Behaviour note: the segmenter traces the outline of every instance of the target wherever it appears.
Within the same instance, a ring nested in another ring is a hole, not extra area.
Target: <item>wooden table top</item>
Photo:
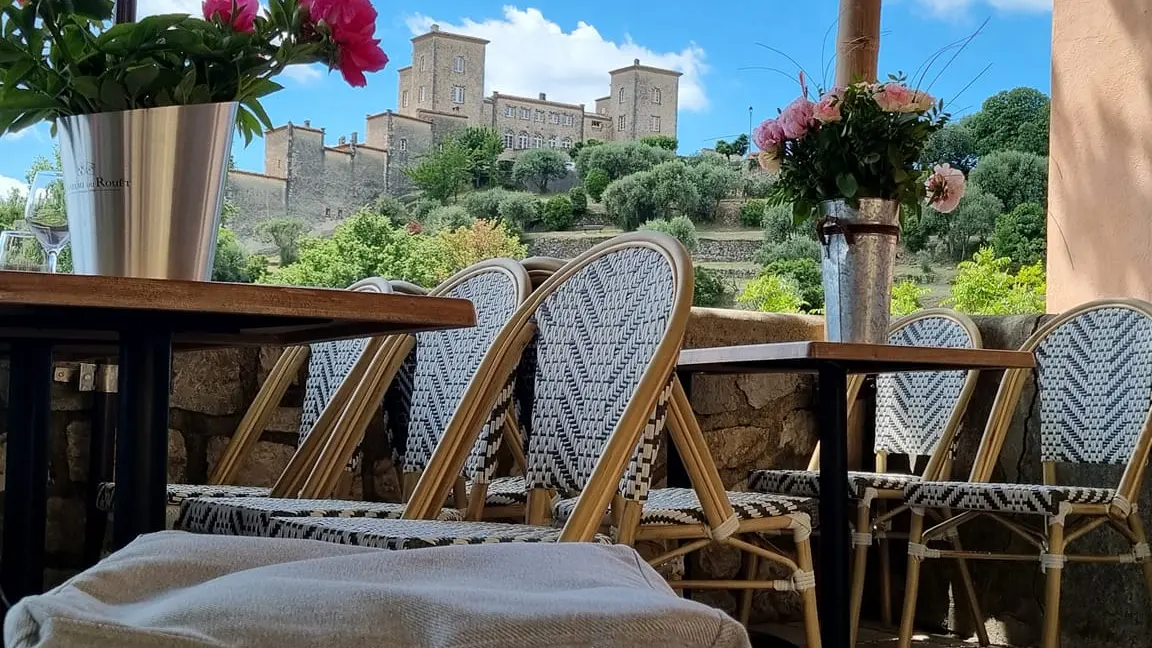
[[[681,351],[677,370],[704,373],[727,374],[767,372],[797,372],[810,373],[830,364],[842,367],[849,373],[862,374],[919,371],[1027,368],[1036,366],[1033,353],[1007,350],[947,348],[812,341],[777,343],[690,349]]]
[[[0,271],[0,340],[46,338],[68,344],[103,346],[133,331],[170,330],[176,347],[195,347],[296,344],[404,332],[475,326],[475,314],[472,302],[462,299],[262,285]]]

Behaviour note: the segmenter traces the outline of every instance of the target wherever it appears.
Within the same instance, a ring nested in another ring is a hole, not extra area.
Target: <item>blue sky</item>
[[[712,145],[717,137],[731,137],[748,130],[749,105],[757,122],[789,102],[798,92],[797,84],[779,73],[753,68],[772,67],[792,74],[797,68],[785,58],[758,45],[765,44],[787,53],[819,80],[822,56],[826,64],[834,49],[834,31],[824,39],[836,18],[838,2],[830,0],[785,1],[712,0],[707,2],[636,0],[585,0],[576,3],[545,0],[508,4],[486,0],[375,1],[379,15],[377,34],[392,61],[384,71],[369,76],[367,88],[349,89],[339,76],[317,67],[291,69],[281,80],[287,88],[264,102],[275,124],[311,120],[313,126],[326,128],[328,140],[364,130],[364,116],[397,106],[397,69],[411,62],[409,39],[435,21],[445,29],[489,38],[486,89],[518,94],[548,93],[553,99],[588,103],[607,92],[608,69],[630,64],[633,60],[682,70],[679,133],[682,154]],[[880,72],[913,71],[944,46],[970,35],[987,18],[987,26],[931,87],[932,94],[954,102],[948,107],[957,116],[975,110],[988,95],[1017,86],[1032,86],[1050,92],[1051,0],[884,0]],[[0,192],[19,178],[36,155],[50,153],[52,145],[47,124],[0,139]],[[233,147],[238,168],[263,171],[263,145],[258,139],[245,149],[241,140]],[[139,0],[142,12],[199,11],[199,0]],[[942,56],[936,70],[951,56]]]

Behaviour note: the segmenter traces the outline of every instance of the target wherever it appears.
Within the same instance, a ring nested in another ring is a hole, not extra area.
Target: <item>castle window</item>
[[[543,147],[543,137],[538,133],[533,136],[532,141],[532,148],[538,149]]]
[[[548,119],[549,123],[554,124],[559,124],[559,115],[555,112],[548,112]]]
[[[662,104],[662,96],[660,88],[653,88],[652,95],[654,104]]]
[[[625,131],[627,128],[627,117],[623,115],[619,115],[617,119],[617,131]]]
[[[650,121],[650,132],[661,132],[661,118],[658,116],[651,116]]]
[[[461,74],[465,72],[465,60],[463,56],[456,56],[453,60],[453,72]]]
[[[424,103],[426,100],[426,94],[427,94],[425,85],[419,88],[419,95],[418,99],[419,103]]]
[[[406,108],[409,106],[409,102],[410,94],[408,90],[404,90],[402,93],[402,106]]]
[[[505,149],[512,149],[514,145],[515,136],[513,132],[509,130],[504,133],[503,140]]]
[[[563,125],[568,126],[573,126],[573,115],[566,113],[563,116]]]
[[[529,146],[529,136],[527,132],[521,131],[518,136],[517,140],[517,149],[527,149]]]
[[[452,86],[452,102],[456,104],[464,104],[465,91],[464,87],[460,86]]]
[[[618,103],[623,104],[625,103],[625,88],[621,87],[618,92]]]
[[[331,216],[331,208],[326,206],[325,211],[325,217],[328,218]]]
[[[592,124],[592,128],[595,130],[602,130],[603,124],[603,122],[597,121],[593,121]]]
[[[419,59],[419,71],[427,71],[427,64],[426,57],[422,55]]]
[[[561,143],[561,148],[566,149],[571,149],[573,145],[573,140],[570,138],[565,138]]]
[[[549,140],[548,144],[549,148],[553,149],[558,148],[559,143],[557,136],[552,136]]]
[[[525,120],[531,120],[531,110],[525,107],[521,107],[519,113],[520,119]]]
[[[403,151],[407,151],[408,147],[408,140],[405,138],[401,138],[399,141],[399,150],[403,152]]]
[[[535,121],[541,123],[545,122],[545,114],[543,110],[535,110]]]
[[[511,118],[515,117],[515,108],[510,105],[504,107],[503,113],[505,117]]]

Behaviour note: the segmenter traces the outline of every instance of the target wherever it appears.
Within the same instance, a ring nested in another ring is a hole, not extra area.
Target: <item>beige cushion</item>
[[[472,647],[679,646],[749,647],[744,628],[722,612],[678,597],[657,574],[628,547],[587,544],[500,544],[389,551],[311,541],[199,535],[168,531],[144,536],[58,588],[20,601],[4,619],[5,645],[14,648],[37,646],[81,646],[100,648],[259,646],[294,647],[468,646]]]

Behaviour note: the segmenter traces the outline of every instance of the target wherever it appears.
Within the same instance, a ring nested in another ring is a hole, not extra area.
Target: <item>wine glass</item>
[[[47,253],[34,234],[26,231],[9,230],[0,232],[0,270],[44,272],[48,265]]]
[[[56,171],[39,171],[35,176],[29,190],[25,213],[25,220],[47,255],[47,272],[56,272],[58,255],[69,242],[69,234],[65,204],[63,175]]]

